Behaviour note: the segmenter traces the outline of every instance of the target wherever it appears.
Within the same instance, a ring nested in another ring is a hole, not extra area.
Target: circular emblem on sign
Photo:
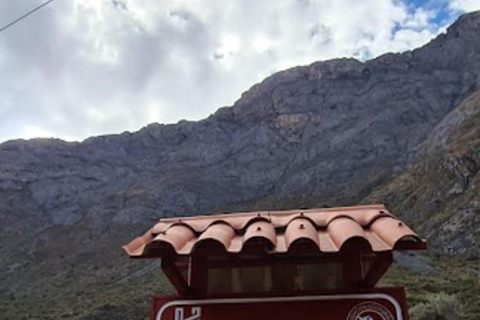
[[[391,312],[384,306],[378,303],[372,302],[365,302],[355,305],[349,312],[346,320],[395,320]]]

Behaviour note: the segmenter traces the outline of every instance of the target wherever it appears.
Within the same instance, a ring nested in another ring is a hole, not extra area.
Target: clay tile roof
[[[246,249],[250,244],[263,244],[270,254],[289,252],[299,242],[308,243],[313,250],[326,253],[338,253],[347,242],[354,239],[363,241],[371,247],[372,251],[377,252],[396,250],[409,250],[424,249],[426,244],[416,233],[390,213],[383,205],[369,205],[367,206],[341,207],[335,208],[223,214],[162,219],[147,232],[124,246],[124,250],[132,257],[151,257],[167,255],[190,255],[198,248],[205,244],[213,244],[229,253],[239,253]]]

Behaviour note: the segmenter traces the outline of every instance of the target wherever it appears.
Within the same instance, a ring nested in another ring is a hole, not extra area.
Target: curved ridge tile
[[[309,219],[302,217],[300,217],[293,220],[288,224],[284,234],[286,249],[289,250],[292,244],[296,241],[302,239],[306,239],[312,241],[316,245],[318,249],[320,249],[318,233],[315,227]]]
[[[275,229],[270,222],[262,221],[258,221],[251,223],[247,228],[243,237],[243,246],[250,240],[255,239],[261,238],[259,239],[264,239],[271,243],[272,247],[275,247],[277,243],[277,238]]]
[[[211,215],[196,216],[180,218],[169,218],[161,219],[160,223],[167,224],[171,224],[181,222],[185,223],[189,225],[197,232],[204,232],[211,224],[216,223],[225,223],[230,225],[236,230],[244,228],[248,223],[252,219],[257,216],[265,217],[269,221],[269,212],[242,212],[240,213],[226,213]]]
[[[316,224],[314,219],[307,215],[303,212],[299,212],[298,214],[293,215],[289,215],[289,216],[284,218],[284,225],[281,227],[288,227],[289,224],[293,221],[297,219],[304,219],[310,222],[311,225],[316,229],[318,225]],[[287,219],[288,217],[288,221]]]
[[[367,239],[370,244],[373,251],[376,252],[381,252],[390,250],[390,247],[377,235],[373,232],[368,230],[365,230],[366,235]]]
[[[331,215],[331,213],[327,212],[322,212],[319,210],[312,211],[307,212],[302,213],[313,222],[318,227],[325,227],[327,224],[328,219]]]
[[[223,222],[221,223],[216,223],[208,227],[199,237],[195,246],[199,245],[202,242],[209,240],[213,240],[219,243],[228,251],[233,239],[235,236],[235,230],[228,224]]]
[[[181,220],[181,222],[189,225],[197,234],[203,232],[206,228],[207,230],[208,226],[212,223],[212,220],[190,220],[184,219],[186,220]]]
[[[331,221],[340,217],[344,217],[348,218],[353,219],[349,214],[349,213],[343,210],[331,211],[324,211],[320,210],[318,211],[314,211],[306,213],[307,216],[313,220],[318,227],[327,227],[328,225]]]
[[[351,211],[346,213],[347,217],[348,216],[354,220],[363,227],[367,227],[373,220],[381,216],[391,216],[386,210],[368,209],[364,210],[358,211]]]
[[[185,246],[188,242],[195,238],[195,234],[189,227],[182,225],[174,225],[167,230],[157,235],[151,242],[151,244],[158,243],[158,244],[165,243],[171,245],[176,253],[180,252]]]
[[[234,217],[230,219],[228,219],[228,223],[232,225],[232,228],[233,226],[235,230],[242,230],[246,228],[249,224],[254,223],[251,221],[260,220],[269,221],[267,214],[263,214],[259,212],[256,213],[252,212],[250,216]]]
[[[151,232],[153,235],[157,235],[167,230],[173,223],[157,222],[151,230]]]
[[[242,250],[243,246],[243,237],[240,235],[234,235],[236,236],[232,239],[229,249],[228,247],[228,252],[234,253],[238,253]]]
[[[380,237],[382,241],[388,245],[390,250],[394,248],[397,242],[402,238],[409,236],[416,237],[414,238],[419,239],[416,233],[407,226],[402,222],[397,219],[389,217],[383,217],[378,219],[373,222],[369,229],[376,233]]]
[[[269,253],[286,253],[295,241],[301,239],[307,239],[317,246],[321,252],[339,252],[344,244],[350,239],[364,239],[373,251],[379,252],[392,250],[419,249],[424,249],[426,245],[413,231],[397,219],[382,205],[369,205],[363,206],[298,210],[247,212],[161,219],[145,234],[136,238],[122,248],[132,257],[142,257],[161,256],[167,254],[172,248],[175,253],[188,256],[197,245],[210,241],[223,246],[227,252],[240,253],[249,241],[257,240],[261,243],[268,243]],[[310,245],[300,245],[298,249],[310,250]],[[160,250],[164,244],[167,251]]]
[[[421,238],[416,235],[406,235],[397,240],[395,244],[393,249],[396,250],[409,250],[426,249],[426,242],[424,242]]]
[[[323,252],[329,253],[334,252],[338,252],[340,248],[336,246],[336,245],[330,236],[329,232],[325,230],[319,230],[318,233],[319,237],[320,249]]]
[[[126,245],[123,246],[123,248],[129,256],[141,256],[146,245],[150,243],[153,239],[152,233],[150,228],[150,230],[145,233],[145,234],[141,236],[136,238]]]
[[[281,215],[271,214],[270,217],[271,222],[275,228],[285,227],[288,223],[290,221],[294,218],[295,215]]]
[[[235,229],[238,230],[245,230],[245,232],[249,229],[251,225],[256,223],[258,222],[262,222],[267,223],[273,226],[273,224],[270,217],[267,214],[263,215],[258,214],[251,217],[251,218],[244,222]]]
[[[279,234],[281,235],[277,235],[277,241],[275,249],[275,252],[279,253],[283,253],[287,251],[286,243],[285,238],[283,234]]]
[[[182,249],[177,252],[177,254],[182,255],[187,255],[191,254],[192,250],[196,243],[198,238],[196,237],[195,237],[188,241]]]
[[[330,224],[334,221],[338,219],[339,220],[345,219],[348,220],[353,221],[353,222],[361,227],[358,223],[355,218],[348,214],[344,213],[339,213],[337,214],[333,214],[328,216],[325,226],[322,226],[328,228]]]
[[[363,227],[367,227],[373,223],[376,220],[382,217],[396,218],[392,215],[392,214],[384,210],[380,210],[378,211],[371,211],[366,213],[363,218],[361,223],[360,223]]]
[[[316,227],[326,227],[330,221],[341,216],[349,217],[363,226],[367,225],[375,218],[377,214],[392,216],[383,205],[365,205],[367,206],[345,207],[313,209],[278,211],[269,211],[247,212],[198,216],[179,218],[165,218],[160,220],[154,228],[154,233],[164,231],[174,224],[181,223],[185,223],[198,233],[204,232],[212,223],[223,222],[229,224],[236,230],[240,230],[246,228],[251,221],[257,218],[262,218],[272,223],[275,228],[280,227],[286,227],[291,220],[303,216],[311,219]]]
[[[328,225],[327,230],[333,242],[337,247],[341,249],[344,244],[350,239],[355,238],[363,238],[368,241],[367,237],[362,227],[355,221],[348,217],[338,217],[332,220]]]

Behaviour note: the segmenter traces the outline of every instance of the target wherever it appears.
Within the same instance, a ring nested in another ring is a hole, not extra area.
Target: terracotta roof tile
[[[346,207],[337,208],[281,211],[240,213],[161,219],[155,226],[142,236],[135,239],[124,247],[127,253],[132,257],[161,256],[166,254],[189,255],[201,246],[212,244],[220,245],[226,252],[239,253],[251,244],[263,243],[269,253],[283,253],[289,251],[299,243],[307,244],[315,250],[326,253],[339,252],[346,243],[353,239],[363,241],[374,251],[388,251],[396,249],[424,249],[425,243],[412,230],[394,216],[382,205]]]

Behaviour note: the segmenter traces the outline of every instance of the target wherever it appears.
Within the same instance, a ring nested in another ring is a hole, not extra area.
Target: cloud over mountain
[[[447,4],[433,1],[421,7],[412,3],[379,0],[295,1],[167,1],[160,4],[153,0],[136,1],[126,0],[76,0],[72,1],[57,1],[0,34],[0,70],[3,76],[0,81],[0,140],[46,136],[53,136],[65,139],[82,139],[92,135],[135,130],[151,122],[171,123],[184,118],[193,120],[205,117],[220,107],[231,104],[250,86],[276,71],[329,58],[345,56],[364,60],[391,51],[403,51],[424,44],[440,32],[462,11],[476,9],[474,1],[460,0]],[[0,22],[10,21],[42,2],[33,0],[0,3]]]

